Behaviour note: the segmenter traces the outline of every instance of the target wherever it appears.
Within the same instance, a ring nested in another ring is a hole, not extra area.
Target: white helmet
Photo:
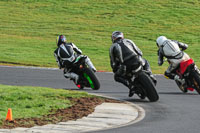
[[[156,41],[158,47],[162,46],[163,44],[167,39],[165,36],[159,36]]]

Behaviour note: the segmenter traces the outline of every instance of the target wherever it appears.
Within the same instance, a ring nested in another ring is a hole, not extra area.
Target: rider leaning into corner
[[[60,69],[64,68],[63,73],[64,71],[64,76],[65,78],[69,78],[75,81],[76,85],[79,81],[79,77],[72,68],[73,64],[78,56],[82,54],[82,52],[75,44],[71,43],[67,43],[66,41],[66,37],[63,35],[59,35],[56,40],[56,44],[58,48],[54,51],[54,55],[58,64],[59,69]],[[90,60],[89,57],[86,56],[86,63],[95,73],[96,71],[96,69]]]
[[[159,49],[158,50],[158,64],[160,67],[163,63],[163,58],[166,57],[170,65],[167,70],[166,70],[164,75],[169,78],[172,79],[176,80],[184,84],[184,79],[180,79],[180,77],[176,74],[176,70],[181,62],[189,60],[190,58],[188,54],[184,52],[183,51],[188,48],[188,45],[184,43],[176,41],[177,40],[172,40],[168,39],[164,36],[159,36],[156,41],[157,45]],[[182,50],[179,49],[181,48]],[[197,67],[196,65],[195,67]]]
[[[119,82],[123,84],[129,88],[129,97],[133,96],[132,91],[134,88],[131,83],[127,80],[125,75],[127,74],[126,72],[130,70],[132,65],[135,61],[136,58],[140,61],[143,66],[144,70],[148,71],[148,72],[150,76],[156,85],[157,80],[156,79],[153,75],[151,71],[150,66],[147,60],[143,58],[142,57],[143,54],[141,50],[136,46],[134,42],[128,39],[124,39],[124,36],[122,32],[118,31],[114,31],[112,34],[111,39],[113,44],[112,45],[110,48],[110,53],[109,51],[110,57],[110,61],[111,67],[114,73],[114,77],[115,81]]]

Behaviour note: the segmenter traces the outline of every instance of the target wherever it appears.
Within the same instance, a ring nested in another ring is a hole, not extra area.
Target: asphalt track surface
[[[158,102],[151,103],[146,100],[140,100],[138,96],[135,95],[131,98],[128,97],[128,89],[122,85],[114,81],[112,73],[104,73],[96,72],[97,75],[100,81],[101,85],[100,90],[96,91],[87,88],[83,90],[88,92],[116,98],[119,99],[128,101],[138,105],[145,110],[145,118],[137,123],[123,127],[113,129],[97,131],[94,133],[190,133],[200,133],[200,101],[199,103],[200,97],[196,92],[191,92],[184,94],[179,90],[174,81],[166,79],[161,75],[157,75],[156,77],[158,81],[157,88],[160,98]],[[4,66],[0,66],[0,84],[12,85],[29,86],[36,86],[56,88],[61,88],[71,90],[78,90],[76,86],[73,83],[73,82],[64,78],[61,70],[44,69],[11,67]]]

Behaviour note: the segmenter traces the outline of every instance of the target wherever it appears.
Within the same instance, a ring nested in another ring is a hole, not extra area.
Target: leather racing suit
[[[67,78],[74,79],[77,84],[79,76],[74,72],[76,71],[72,69],[72,66],[74,62],[78,55],[82,54],[82,52],[75,44],[71,43],[63,43],[54,51],[54,55],[59,68],[64,68],[64,76]],[[96,71],[96,69],[90,60],[88,56],[86,59],[86,64],[94,71]]]
[[[143,54],[141,50],[136,46],[134,42],[128,39],[119,39],[115,41],[110,48],[110,53],[109,51],[110,57],[110,63],[114,73],[114,77],[115,81],[122,83],[130,89],[132,89],[128,80],[124,75],[126,74],[124,73],[131,71],[132,67],[136,63],[140,62],[143,66],[144,69],[149,72],[150,75],[154,82],[156,83],[156,81],[155,77],[153,77],[150,67],[150,66],[147,60],[143,58],[142,57]]]
[[[186,49],[187,49],[188,45],[177,41],[175,40],[169,40],[169,39],[167,40],[163,43],[161,47],[159,47],[158,54],[158,65],[160,65],[160,67],[163,63],[163,57],[166,57],[170,65],[166,71],[165,72],[165,76],[169,77],[170,79],[174,79],[175,75],[176,75],[175,71],[178,67],[179,65],[182,61],[186,61],[190,59],[189,55],[186,53],[182,51]],[[179,49],[181,48],[182,50]]]

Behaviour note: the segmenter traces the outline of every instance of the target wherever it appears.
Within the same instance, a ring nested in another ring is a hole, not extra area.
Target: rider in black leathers
[[[128,78],[127,80],[125,75],[127,71],[128,72],[133,68],[131,68],[135,62],[140,62],[143,66],[144,70],[148,71],[148,72],[150,76],[156,85],[157,81],[156,79],[153,75],[151,71],[150,66],[147,60],[143,58],[142,57],[142,52],[134,43],[134,42],[128,39],[124,39],[124,36],[122,32],[118,31],[114,31],[111,37],[113,45],[110,47],[110,53],[109,51],[110,57],[110,63],[114,73],[114,77],[115,81],[122,83],[130,89],[129,94],[130,98],[133,94],[132,91],[134,88],[135,87],[130,84]]]
[[[56,43],[58,48],[54,51],[54,55],[56,59],[56,63],[57,62],[60,69],[63,68],[64,68],[64,74],[65,78],[69,78],[75,81],[76,85],[78,83],[79,79],[79,75],[76,74],[72,67],[74,62],[77,57],[78,56],[82,54],[82,52],[75,44],[71,43],[67,43],[66,41],[66,37],[63,35],[59,35],[57,38]],[[96,69],[90,60],[89,57],[85,56],[86,58],[86,63],[95,73],[96,71]]]

